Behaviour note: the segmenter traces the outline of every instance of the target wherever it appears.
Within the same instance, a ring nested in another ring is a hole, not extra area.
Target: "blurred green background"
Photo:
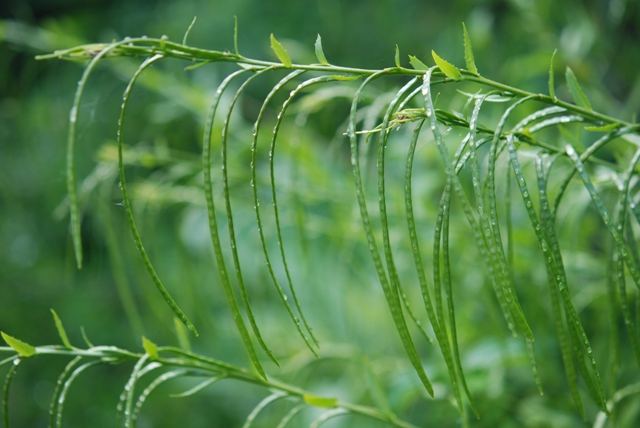
[[[233,50],[233,16],[238,16],[240,51],[247,57],[275,59],[269,48],[269,33],[274,33],[297,62],[314,62],[313,43],[321,33],[325,52],[331,64],[368,68],[393,67],[395,46],[430,63],[431,48],[460,66],[463,56],[461,21],[467,24],[481,75],[534,92],[546,92],[550,54],[557,49],[555,62],[558,78],[568,65],[575,71],[596,110],[630,121],[637,117],[640,107],[640,2],[633,0],[569,1],[482,1],[356,0],[200,2],[196,1],[4,0],[0,12],[0,329],[35,345],[59,342],[48,308],[57,310],[75,344],[81,344],[80,326],[95,344],[110,344],[139,350],[142,333],[159,344],[178,344],[171,317],[144,270],[129,234],[114,173],[116,120],[122,92],[137,63],[118,59],[100,67],[89,84],[80,115],[78,159],[86,262],[81,271],[75,269],[65,202],[65,147],[68,116],[82,64],[53,60],[36,62],[33,56],[81,44],[145,35],[179,41],[195,15],[198,19],[188,39],[190,45],[217,50]],[[436,386],[436,400],[425,399],[417,378],[406,362],[369,258],[354,200],[351,174],[343,134],[349,98],[331,102],[318,112],[310,111],[304,132],[291,120],[285,124],[277,166],[285,237],[300,300],[321,343],[321,360],[314,361],[283,311],[263,269],[250,205],[246,206],[249,152],[246,136],[272,80],[250,86],[232,123],[233,156],[229,170],[235,184],[236,226],[247,285],[265,336],[282,360],[283,370],[268,364],[268,373],[319,393],[371,405],[385,403],[400,416],[421,426],[458,426],[458,415],[445,394],[449,381],[437,348],[422,343],[419,350]],[[244,367],[249,364],[223,297],[207,233],[199,153],[206,109],[217,85],[233,67],[216,65],[185,72],[183,63],[168,60],[136,88],[127,119],[128,161],[135,211],[150,255],[171,292],[202,334],[190,342],[194,350]],[[458,318],[463,361],[483,418],[476,426],[580,426],[568,390],[552,328],[535,288],[522,291],[523,308],[537,321],[537,345],[546,395],[538,396],[521,343],[511,340],[489,288],[475,251],[465,252],[466,226],[462,218],[453,218],[453,245],[460,263]],[[189,388],[189,382],[177,382],[151,397],[139,427],[240,427],[266,390],[224,381],[189,399],[171,399],[166,394]],[[605,372],[609,344],[602,253],[597,244],[600,235],[586,221],[567,257],[580,286],[576,301]],[[72,388],[65,410],[64,427],[113,426],[117,398],[131,368],[106,366],[90,369]],[[50,397],[66,359],[52,358],[22,363],[12,386],[10,404],[13,427],[45,427]],[[419,210],[425,230],[431,230],[444,177],[435,151],[425,151],[416,183],[424,183]],[[545,271],[523,258],[516,261],[522,282],[545,282]],[[271,426],[287,407],[271,409],[256,426]],[[367,421],[337,419],[325,426],[376,426]],[[522,233],[523,255],[535,254],[535,243]],[[626,384],[639,377],[633,365],[620,372]],[[636,419],[639,411],[630,404],[620,423]],[[420,307],[418,288],[408,296]],[[381,94],[392,87],[391,81],[378,87]],[[568,100],[567,90],[560,85],[558,94]],[[276,250],[272,228],[267,237]],[[390,161],[402,162],[400,151]],[[454,234],[459,222],[464,233]],[[596,408],[588,404],[591,419]]]

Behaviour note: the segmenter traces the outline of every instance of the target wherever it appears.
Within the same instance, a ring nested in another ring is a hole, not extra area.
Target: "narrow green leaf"
[[[553,99],[554,103],[557,99],[555,95],[554,74],[554,59],[556,52],[557,54],[557,48],[553,53],[551,57],[550,63],[549,74],[549,80],[548,85],[549,93],[550,97]]]
[[[57,330],[60,338],[65,347],[69,348],[69,349],[73,348],[69,340],[65,330],[59,317],[55,311],[54,309],[50,309],[52,313],[56,327]]]
[[[453,65],[439,56],[432,49],[432,56],[436,64],[442,73],[443,72],[446,76],[458,81],[461,80],[461,74],[459,70]]]
[[[320,64],[325,65],[330,65],[327,60],[323,51],[322,43],[320,34],[318,34],[317,37],[315,44],[315,53],[318,60]]]
[[[400,53],[398,45],[396,43],[395,56],[395,63],[396,67],[400,68],[401,67],[400,62]]]
[[[190,396],[195,394],[209,386],[224,378],[226,376],[222,374],[220,375],[214,376],[200,383],[186,391],[182,392],[183,393],[170,394],[171,397],[176,398],[182,398]]]
[[[234,46],[235,54],[239,56],[238,41],[238,21],[237,16],[234,16]]]
[[[323,408],[335,408],[338,404],[338,398],[329,398],[312,395],[308,394],[303,394],[303,398],[306,403],[312,406]]]
[[[585,130],[593,132],[608,132],[616,130],[620,125],[617,123],[611,123],[611,124],[600,126],[585,126]]]
[[[304,403],[300,403],[292,408],[291,409],[281,420],[279,424],[278,424],[276,428],[285,428],[292,419],[301,411],[307,407]]]
[[[559,343],[564,367],[565,367],[565,376],[569,385],[576,408],[580,413],[584,420],[586,420],[586,415],[577,384],[577,375],[573,358],[571,345],[564,326],[560,299],[562,296],[555,283],[553,271],[549,263],[547,263],[548,284],[551,303],[552,317]],[[536,159],[536,171],[538,184],[540,205],[540,221],[543,230],[549,238],[554,259],[558,261],[559,269],[563,269],[562,264],[562,259],[554,225],[552,219],[547,193],[547,179],[548,171],[545,173],[541,156]]]
[[[195,15],[191,23],[185,33],[183,39],[182,44],[185,45],[187,44],[187,40],[188,36],[190,33],[196,22],[197,18]]]
[[[427,66],[415,56],[409,55],[410,63],[414,69],[423,71],[427,71],[429,67]]]
[[[408,357],[412,365],[430,396],[434,396],[433,388],[423,367],[412,339],[409,333],[397,294],[398,290],[392,288],[379,252],[373,231],[364,193],[363,183],[359,160],[357,130],[356,123],[358,104],[362,92],[368,83],[377,78],[381,77],[385,71],[381,70],[371,75],[363,82],[354,95],[352,102],[347,133],[350,141],[351,161],[357,199],[363,227],[374,264],[377,273],[395,325]]]
[[[464,22],[462,24],[463,28],[465,59],[466,67],[468,71],[477,75],[479,74],[476,67],[471,43],[470,38],[465,25]]]
[[[233,264],[237,279],[242,301],[246,309],[251,327],[260,345],[271,360],[279,367],[279,363],[264,341],[250,304],[244,281],[238,252],[233,213],[231,203],[231,194],[229,188],[229,179],[227,171],[228,155],[228,144],[229,126],[233,109],[247,85],[253,80],[259,77],[261,74],[270,70],[270,68],[265,68],[255,73],[245,80],[237,90],[229,106],[224,119],[224,127],[222,131],[221,152],[221,168],[224,200],[227,218],[229,239],[233,261]],[[210,189],[207,186],[207,193]]]
[[[55,428],[62,428],[62,418],[64,406],[68,392],[73,383],[78,376],[87,369],[91,367],[96,365],[103,364],[102,360],[96,359],[77,367],[68,377],[64,383],[59,391],[57,399],[57,406],[55,410]]]
[[[129,199],[126,181],[123,154],[123,136],[125,115],[132,90],[137,79],[148,66],[163,58],[163,55],[159,54],[145,60],[138,68],[129,82],[123,94],[122,102],[116,137],[116,141],[118,146],[118,164],[120,183],[126,217],[136,246],[148,273],[157,289],[171,310],[185,325],[195,336],[199,336],[194,326],[172,297],[163,284],[151,262],[145,249],[133,216],[133,212],[130,199]]]
[[[212,101],[205,127],[202,156],[204,175],[204,190],[207,208],[210,235],[221,281],[226,300],[236,325],[251,361],[258,373],[266,380],[266,375],[255,350],[242,316],[234,293],[231,285],[225,261],[220,238],[215,204],[213,196],[213,187],[211,173],[212,166],[211,159],[211,154],[213,123],[221,96],[232,80],[249,70],[243,69],[235,72],[226,77],[218,87],[213,101]]]
[[[272,403],[287,396],[280,392],[276,392],[265,398],[256,406],[248,416],[245,422],[241,428],[250,428],[253,422],[261,411],[263,410]]]
[[[144,336],[142,336],[142,344],[145,351],[149,356],[151,360],[157,359],[158,357],[158,348],[156,344]]]
[[[357,80],[363,77],[362,75],[330,75],[331,79],[339,81],[352,81]]]
[[[89,348],[90,348],[94,347],[93,343],[89,340],[85,330],[83,326],[81,326],[81,334],[84,341]]]
[[[131,427],[135,428],[137,425],[137,421],[141,411],[142,407],[151,393],[159,386],[164,383],[172,379],[177,378],[183,376],[189,372],[186,370],[174,370],[162,374],[152,381],[140,394],[138,398],[134,407],[133,412],[131,416],[130,423]]]
[[[273,34],[270,35],[271,47],[275,53],[278,58],[283,64],[285,67],[290,68],[292,67],[292,62],[288,53],[284,47],[276,39]]]
[[[569,89],[573,99],[575,103],[579,106],[587,109],[592,111],[592,108],[585,94],[579,84],[575,75],[571,69],[567,66],[566,73],[566,78]]]
[[[65,382],[76,367],[78,363],[82,360],[82,356],[77,356],[67,364],[65,368],[59,376],[50,402],[49,411],[49,419],[48,428],[54,428],[57,420],[61,419],[61,411],[65,400],[60,398],[63,393]]]
[[[36,354],[36,349],[32,346],[3,332],[0,332],[1,336],[8,345],[21,355],[25,357],[29,357]]]
[[[349,413],[349,410],[339,408],[326,412],[313,421],[309,426],[309,428],[318,428],[326,422],[331,419]]]

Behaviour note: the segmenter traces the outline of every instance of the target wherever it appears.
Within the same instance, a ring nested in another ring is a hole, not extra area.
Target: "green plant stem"
[[[158,39],[141,37],[125,39],[113,44],[94,44],[84,45],[35,57],[39,59],[49,59],[56,58],[60,59],[81,60],[91,59],[97,55],[104,49],[117,44],[105,57],[127,56],[140,57],[147,57],[160,53],[164,56],[183,59],[194,62],[204,63],[213,62],[228,62],[261,67],[286,68],[291,69],[343,73],[351,75],[368,76],[381,72],[386,75],[422,76],[426,71],[399,67],[389,67],[382,70],[317,64],[293,64],[287,68],[281,63],[248,58],[238,54],[197,48],[169,41],[166,37]],[[559,106],[592,120],[599,125],[614,124],[621,126],[632,126],[636,129],[640,129],[640,125],[628,122],[591,110],[570,103],[548,95],[533,93],[482,77],[468,71],[461,70],[461,78],[457,82],[467,81],[476,83],[519,97],[533,97],[538,101],[551,105]],[[442,82],[446,83],[455,81],[438,71],[433,71],[433,77],[442,77]]]
[[[225,377],[257,385],[273,390],[284,392],[289,396],[303,400],[308,396],[316,395],[299,387],[272,379],[267,380],[245,369],[215,359],[185,351],[175,347],[158,347],[158,352],[165,354],[177,354],[178,358],[158,357],[152,361],[168,367],[192,368],[218,374],[223,373]],[[140,361],[146,354],[138,353],[111,346],[98,346],[87,349],[80,349],[76,348],[70,349],[57,345],[37,346],[35,356],[42,355],[62,355],[83,358],[94,358],[99,359],[106,363],[121,363],[127,361]],[[368,417],[388,423],[392,426],[403,428],[417,428],[416,426],[397,418],[393,414],[381,411],[377,408],[339,401],[335,407],[345,409],[350,413]],[[0,347],[0,352],[16,352],[10,347]],[[19,357],[15,355],[12,359]]]

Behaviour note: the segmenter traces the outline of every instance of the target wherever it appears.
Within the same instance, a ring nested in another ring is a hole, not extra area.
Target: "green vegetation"
[[[58,132],[49,156],[59,174],[51,200],[57,217],[71,219],[66,254],[35,267],[51,288],[36,288],[37,298],[10,288],[2,306],[0,364],[4,371],[3,410],[5,426],[80,426],[90,419],[95,426],[235,426],[254,427],[581,426],[632,426],[638,419],[640,344],[640,259],[636,242],[640,213],[637,203],[640,126],[636,122],[638,80],[617,82],[631,94],[625,103],[594,85],[588,73],[598,67],[568,61],[562,49],[549,48],[500,67],[495,64],[513,40],[496,46],[491,59],[478,20],[456,25],[456,46],[421,46],[418,52],[392,43],[383,65],[346,66],[328,42],[335,34],[312,35],[304,49],[272,28],[265,37],[270,59],[252,46],[245,52],[241,22],[231,20],[226,51],[195,47],[203,20],[193,20],[181,36],[119,38],[112,42],[85,44],[62,33],[4,20],[2,35],[10,43],[42,47],[65,44],[66,48],[39,53],[37,66],[64,67],[56,91],[71,92],[74,63],[85,66],[69,111],[65,159],[58,155],[63,138]],[[35,250],[27,232],[12,244],[16,262],[28,263]],[[542,41],[545,18],[558,11],[543,5],[529,11]],[[64,242],[65,226],[57,222],[50,242]],[[10,205],[6,220],[15,219],[20,205]],[[8,271],[7,284],[20,278]]]

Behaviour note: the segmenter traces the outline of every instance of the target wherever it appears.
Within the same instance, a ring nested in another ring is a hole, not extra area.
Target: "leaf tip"
[[[142,336],[142,344],[145,351],[149,356],[151,360],[157,359],[158,357],[158,348],[156,344],[144,336]]]
[[[281,43],[276,39],[272,32],[270,36],[271,47],[275,54],[285,67],[290,68],[292,67],[292,62],[288,53]]]
[[[322,42],[322,40],[320,34],[318,34],[316,39],[315,46],[315,53],[318,60],[321,65],[330,65],[327,60],[323,51]]]
[[[73,348],[68,338],[67,334],[59,317],[56,311],[52,308],[50,308],[58,334],[64,346],[69,349]]]
[[[0,334],[5,342],[13,349],[19,354],[24,357],[31,357],[37,353],[36,349],[32,346],[1,331],[0,330]]]
[[[456,81],[461,80],[462,76],[458,68],[453,65],[439,56],[433,49],[432,52],[432,56],[436,64],[442,73]]]
[[[465,63],[468,71],[474,74],[479,75],[477,68],[475,64],[475,61],[472,49],[471,41],[464,22],[462,22],[463,31],[464,49]]]

